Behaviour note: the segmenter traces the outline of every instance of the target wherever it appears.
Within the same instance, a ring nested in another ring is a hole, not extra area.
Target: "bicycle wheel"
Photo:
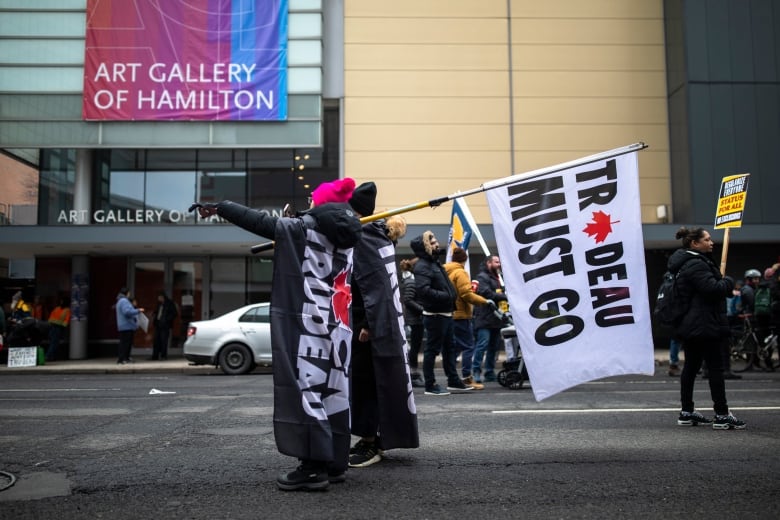
[[[767,343],[761,350],[761,362],[766,370],[773,371],[779,367],[780,367],[780,361],[778,349],[778,335],[772,335],[766,339]]]
[[[738,338],[736,338],[732,341],[730,351],[730,358],[731,370],[734,372],[743,372],[752,368],[755,357],[756,348],[757,346],[752,335],[748,335]]]

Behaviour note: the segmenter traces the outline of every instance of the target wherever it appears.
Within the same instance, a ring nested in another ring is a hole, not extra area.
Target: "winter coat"
[[[507,300],[507,295],[503,292],[499,278],[488,270],[487,265],[483,264],[482,265],[476,279],[479,283],[477,294],[496,303]],[[474,311],[474,329],[484,328],[491,329],[499,329],[505,326],[501,319],[497,317],[493,309],[488,306],[477,307]]]
[[[338,248],[350,248],[355,246],[361,236],[362,230],[360,222],[351,207],[345,203],[328,203],[313,208],[300,214],[301,217],[308,215],[313,218],[313,226],[316,230],[324,235]],[[279,218],[263,211],[258,211],[230,201],[223,201],[217,204],[217,214],[226,220],[246,230],[263,237],[271,239],[275,239],[277,222]],[[305,218],[298,218],[303,226]]]
[[[669,259],[667,267],[672,274],[679,274],[676,282],[680,297],[690,302],[690,307],[676,331],[680,339],[717,339],[730,336],[730,331],[726,311],[726,298],[732,294],[734,283],[730,277],[724,277],[710,258],[693,250],[681,248],[674,252]]]
[[[178,313],[174,302],[168,298],[164,298],[163,302],[158,302],[157,306],[154,312],[154,319],[153,323],[156,328],[164,329],[171,328]]]
[[[421,318],[423,310],[422,306],[416,301],[416,288],[414,275],[411,272],[405,271],[402,274],[401,286],[400,288],[403,307],[404,319],[406,325],[410,326],[421,325],[423,320]]]
[[[415,263],[414,271],[417,300],[426,312],[433,313],[452,313],[455,309],[455,302],[457,295],[454,288],[441,264],[432,254],[433,250],[430,241],[432,233],[426,232],[410,241],[410,247],[419,260]]]
[[[116,308],[117,329],[121,332],[124,331],[133,331],[138,328],[138,319],[137,317],[140,311],[132,305],[132,304],[125,295],[120,294],[117,299]]]
[[[471,281],[470,275],[466,272],[463,264],[459,262],[450,262],[444,265],[445,270],[457,293],[456,308],[452,318],[457,320],[468,319],[472,318],[474,305],[481,306],[487,305],[487,300],[473,291]]]

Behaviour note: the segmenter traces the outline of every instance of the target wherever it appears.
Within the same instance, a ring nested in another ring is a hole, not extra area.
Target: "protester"
[[[496,382],[495,367],[497,355],[500,348],[501,336],[500,331],[505,325],[490,306],[483,306],[475,309],[474,314],[474,325],[476,337],[476,342],[473,361],[473,375],[476,382]],[[498,305],[502,302],[506,302],[507,298],[500,279],[501,263],[498,256],[492,255],[486,258],[476,278],[479,283],[477,293],[487,300],[491,300]],[[483,372],[483,358],[484,360],[484,375]]]
[[[49,345],[46,354],[46,361],[52,361],[57,359],[59,345],[67,330],[70,320],[70,310],[67,299],[61,298],[56,306],[51,312],[48,318],[49,330]]]
[[[126,364],[132,362],[131,354],[133,337],[138,326],[138,315],[145,310],[136,306],[135,301],[130,301],[131,295],[129,289],[122,287],[118,293],[115,307],[117,324],[117,328],[119,335],[119,343],[117,364]]]
[[[764,273],[764,280],[770,284],[770,297],[771,301],[770,320],[771,325],[776,328],[775,332],[780,334],[780,263],[776,263],[766,269]]]
[[[376,220],[364,224],[360,240],[354,249],[354,263],[352,281],[352,324],[354,330],[350,373],[351,419],[351,433],[361,438],[350,450],[349,468],[361,468],[380,462],[386,449],[420,447],[413,393],[409,387],[406,344],[395,263],[395,245],[406,230],[405,220],[400,215],[386,220]],[[375,209],[376,188],[374,182],[366,182],[355,188],[349,203],[360,217],[370,216]]]
[[[674,252],[668,262],[668,270],[677,277],[679,297],[691,303],[676,332],[683,344],[686,358],[681,377],[681,411],[678,418],[678,426],[694,426],[700,424],[712,424],[713,429],[744,429],[746,424],[729,413],[726,396],[721,351],[721,344],[729,338],[729,325],[726,317],[725,300],[732,292],[734,285],[732,278],[723,277],[711,257],[713,242],[709,232],[700,227],[691,229],[683,227],[676,232],[676,238],[681,240],[682,247]],[[709,387],[714,406],[715,418],[711,420],[695,410],[693,398],[694,382],[703,361],[707,364],[709,371]]]
[[[443,368],[448,380],[447,387],[461,391],[474,390],[463,383],[457,373],[456,364],[456,354],[453,343],[453,313],[457,296],[455,290],[439,260],[442,251],[436,238],[431,231],[425,231],[423,234],[413,239],[410,244],[412,250],[418,258],[414,270],[417,299],[423,308],[423,321],[426,337],[423,358],[423,374],[425,382],[425,395],[449,396],[449,391],[441,388],[435,381],[434,368],[436,356],[441,354]]]
[[[464,269],[468,258],[467,252],[462,247],[454,247],[452,254],[452,262],[443,265],[457,293],[456,307],[453,316],[453,335],[456,354],[460,351],[462,367],[461,372],[464,384],[478,390],[484,389],[484,385],[475,381],[472,375],[472,364],[475,345],[474,331],[472,326],[473,306],[486,306],[492,310],[496,310],[496,303],[475,293],[472,286],[470,274]]]
[[[2,346],[2,338],[5,336],[6,332],[6,317],[5,312],[3,308],[3,304],[1,302],[0,305],[0,346]]]
[[[32,311],[30,306],[23,298],[22,291],[18,291],[13,295],[10,310],[12,324],[20,322],[26,318],[32,317]]]
[[[168,346],[173,323],[178,313],[174,303],[167,295],[164,291],[159,291],[157,299],[158,303],[154,312],[153,323],[155,331],[154,332],[152,360],[167,360]]]
[[[37,320],[43,320],[45,310],[43,304],[39,295],[35,295],[33,299],[33,303],[31,307],[31,316]]]
[[[248,231],[275,241],[271,301],[271,337],[274,371],[274,432],[277,448],[283,454],[299,458],[298,468],[277,477],[277,486],[283,490],[314,490],[327,488],[330,482],[345,482],[350,448],[350,421],[349,368],[352,334],[349,306],[352,298],[350,286],[353,263],[353,249],[362,235],[361,223],[348,203],[355,187],[354,179],[344,178],[321,184],[313,191],[311,208],[292,217],[278,217],[228,201],[201,205],[197,209],[202,218],[216,215]]]
[[[401,288],[400,286],[405,326],[409,329],[407,336],[409,347],[409,365],[411,373],[412,387],[425,387],[424,379],[418,371],[419,359],[424,333],[422,318],[423,307],[416,300],[416,292],[415,281],[413,272],[414,266],[418,259],[414,257],[410,259],[403,259],[400,263],[402,273]]]

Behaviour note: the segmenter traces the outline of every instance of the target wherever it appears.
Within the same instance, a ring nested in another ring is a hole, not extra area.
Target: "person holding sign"
[[[677,277],[679,297],[690,303],[689,307],[677,330],[686,354],[686,360],[681,377],[681,411],[678,418],[678,426],[695,426],[699,424],[712,424],[713,429],[744,429],[746,424],[729,413],[726,395],[721,352],[722,344],[730,334],[726,311],[725,299],[733,292],[734,282],[730,277],[723,276],[711,258],[714,243],[709,232],[702,228],[681,227],[675,235],[682,243],[682,247],[674,252],[668,261],[668,270]],[[706,362],[709,372],[709,388],[714,405],[715,417],[712,421],[695,410],[693,398],[694,383],[702,362]]]

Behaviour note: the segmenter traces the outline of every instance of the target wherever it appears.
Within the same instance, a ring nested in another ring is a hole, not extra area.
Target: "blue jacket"
[[[117,300],[116,311],[117,327],[118,331],[133,331],[138,328],[138,321],[137,317],[140,311],[132,305],[132,304],[124,295],[120,295]]]

